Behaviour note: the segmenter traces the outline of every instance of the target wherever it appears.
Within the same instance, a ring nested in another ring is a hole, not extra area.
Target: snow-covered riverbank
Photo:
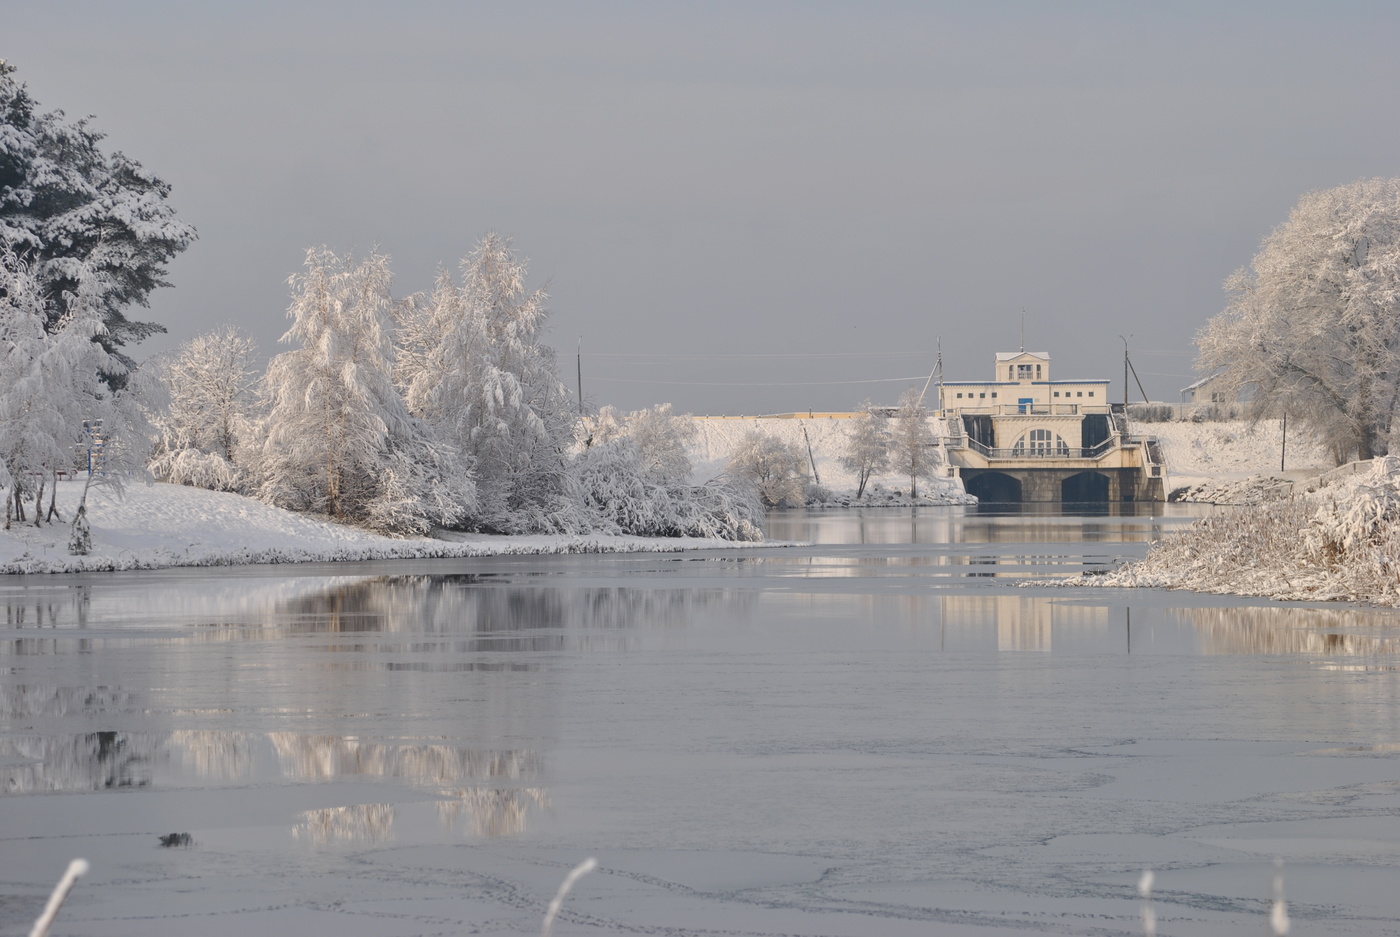
[[[1232,510],[1200,520],[1185,531],[1158,543],[1144,560],[1124,566],[1092,582],[1112,586],[1172,588],[1217,593],[1261,596],[1286,600],[1344,600],[1400,607],[1400,456],[1377,459],[1369,472],[1341,476],[1318,490]]]
[[[399,539],[282,510],[240,495],[161,483],[148,486],[139,482],[128,485],[122,499],[97,488],[88,494],[88,513],[94,545],[90,556],[68,556],[69,524],[63,523],[34,527],[32,521],[0,531],[0,574],[149,569],[169,567],[499,555],[598,552],[674,552],[687,549],[739,548],[756,544],[694,538],[648,538],[594,534],[515,536],[447,534],[452,540],[421,538]],[[83,486],[76,481],[59,484],[58,504],[65,522],[71,520]]]

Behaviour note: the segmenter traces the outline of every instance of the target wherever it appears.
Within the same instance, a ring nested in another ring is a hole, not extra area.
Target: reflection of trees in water
[[[236,781],[249,777],[252,773],[254,755],[251,735],[243,732],[212,730],[176,730],[169,735],[169,744],[181,753],[181,770],[196,777],[224,783]]]
[[[161,734],[100,731],[57,735],[0,737],[0,787],[11,794],[143,787],[151,783],[154,767],[163,761],[167,753]],[[34,719],[134,713],[141,708],[135,694],[117,687],[68,687],[41,685],[0,686],[0,720],[11,724]]]
[[[517,834],[525,831],[530,814],[538,810],[549,809],[548,793],[542,788],[495,788],[473,787],[444,790],[443,794],[450,799],[437,802],[436,808],[440,822],[449,829],[463,831],[479,837],[493,837]]]
[[[458,639],[433,650],[469,653],[480,651],[528,652],[586,649],[614,650],[640,628],[682,626],[704,608],[721,603],[749,606],[758,598],[746,590],[707,588],[640,589],[614,586],[574,586],[566,569],[545,577],[511,573],[358,577],[302,577],[284,580],[244,582],[241,590],[206,582],[129,593],[117,590],[105,596],[100,614],[93,611],[92,585],[20,590],[0,601],[9,627],[22,634],[0,644],[0,655],[57,655],[153,640],[148,629],[126,635],[106,627],[94,637],[87,630],[94,620],[120,625],[126,621],[171,623],[173,629],[158,640],[231,641],[266,640],[286,634],[430,634]]]
[[[1359,633],[1395,624],[1394,614],[1355,608],[1326,609],[1274,607],[1236,607],[1179,609],[1175,612],[1190,622],[1205,639],[1204,652],[1212,654],[1247,654],[1325,656],[1367,656],[1396,654],[1397,644],[1394,638]]]
[[[0,760],[11,763],[0,769],[0,781],[6,794],[83,791],[144,787],[151,783],[154,767],[167,756],[166,739],[159,735],[103,731],[72,735],[46,736],[21,736],[0,738]]]
[[[417,745],[396,745],[361,741],[353,737],[274,732],[268,734],[285,777],[303,781],[315,781],[354,777],[401,778],[421,787],[449,787],[473,781],[534,778],[542,771],[540,757],[536,752],[520,750],[490,751],[439,744]]]
[[[106,715],[135,712],[140,708],[136,695],[119,687],[74,687],[37,684],[29,685],[0,686],[0,719],[7,721],[27,720],[37,717],[59,717],[71,715]]]
[[[612,649],[630,636],[623,634],[645,626],[666,628],[685,624],[699,611],[717,602],[749,604],[757,599],[752,594],[721,589],[638,589],[622,587],[576,587],[513,582],[498,576],[463,575],[384,577],[336,583],[282,602],[267,611],[267,617],[291,633],[390,633],[439,635],[459,639],[434,649],[457,653],[554,651],[571,648]]]
[[[300,820],[291,828],[294,838],[319,847],[330,845],[377,845],[391,838],[396,809],[390,804],[366,804],[320,809],[303,812]]]
[[[36,629],[68,627],[82,627],[86,625],[91,603],[90,585],[78,585],[57,588],[21,589],[5,598],[5,624],[12,629],[32,628]]]

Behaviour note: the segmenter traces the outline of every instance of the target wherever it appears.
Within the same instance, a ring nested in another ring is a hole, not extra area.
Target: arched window
[[[1034,457],[1069,456],[1069,448],[1063,438],[1048,429],[1034,429],[1020,437],[1013,448],[1013,455]]]

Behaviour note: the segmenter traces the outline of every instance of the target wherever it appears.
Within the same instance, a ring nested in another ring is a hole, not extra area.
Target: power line
[[[721,359],[774,358],[890,358],[933,357],[933,352],[882,352],[860,353],[764,353],[742,354],[683,354],[661,353],[601,353],[590,353],[589,357],[598,358],[696,359],[700,360]]]
[[[863,384],[920,381],[924,380],[927,376],[922,374],[909,377],[863,380],[788,382],[710,382],[649,380],[606,378],[595,378],[592,380],[604,382],[680,386],[715,386],[738,387],[765,386],[779,387]]]

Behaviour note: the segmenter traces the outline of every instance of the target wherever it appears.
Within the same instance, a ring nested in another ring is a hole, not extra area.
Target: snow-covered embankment
[[[114,570],[277,563],[532,554],[627,552],[669,552],[699,548],[735,548],[757,544],[692,538],[649,538],[595,534],[506,536],[448,534],[454,539],[394,538],[280,509],[243,496],[163,483],[148,486],[139,482],[128,485],[123,498],[96,488],[88,494],[88,513],[94,545],[90,556],[68,556],[69,524],[59,523],[35,528],[32,521],[0,531],[0,574]],[[82,489],[81,482],[60,482],[57,501],[64,521],[71,521]]]

